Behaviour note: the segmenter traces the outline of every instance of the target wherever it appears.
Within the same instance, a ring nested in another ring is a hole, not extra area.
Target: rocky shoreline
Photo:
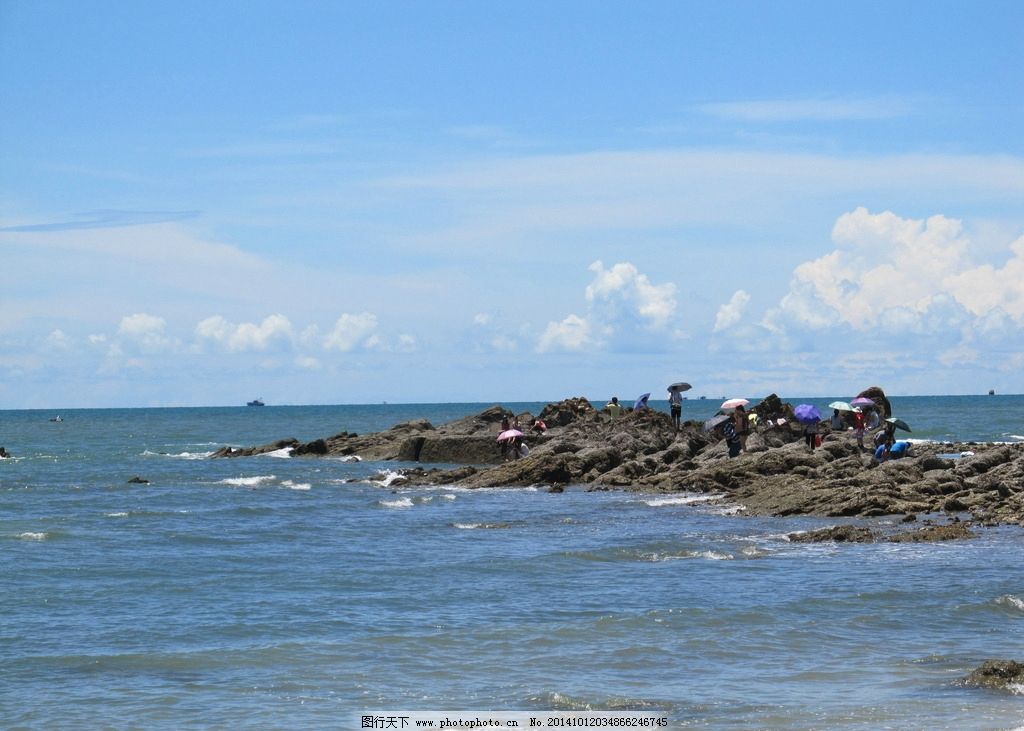
[[[571,484],[591,490],[618,489],[662,493],[702,493],[751,515],[841,517],[901,516],[909,524],[921,516],[945,515],[961,525],[955,531],[933,532],[923,540],[970,536],[969,525],[1024,524],[1024,444],[917,443],[910,457],[879,463],[858,447],[851,431],[832,433],[822,421],[823,445],[812,452],[803,443],[800,425],[790,420],[777,424],[793,412],[773,394],[755,407],[763,426],[749,435],[746,453],[730,459],[723,441],[706,433],[700,422],[688,422],[676,433],[667,414],[650,410],[627,412],[615,419],[579,397],[548,405],[538,416],[549,426],[545,435],[526,435],[530,456],[504,463],[496,437],[503,419],[516,419],[528,426],[534,415],[513,413],[499,406],[437,427],[424,420],[408,421],[381,432],[360,435],[344,432],[303,444],[294,438],[243,449],[224,447],[213,454],[215,458],[250,456],[288,448],[293,456],[323,456],[463,465],[451,468],[408,467],[394,484],[426,484],[481,488],[503,486],[538,486],[557,491]],[[889,406],[878,388],[879,405]],[[821,540],[851,540],[832,536]]]

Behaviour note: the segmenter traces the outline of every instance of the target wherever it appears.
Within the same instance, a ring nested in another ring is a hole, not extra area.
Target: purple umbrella
[[[857,397],[849,403],[853,406],[867,406],[872,407],[876,405],[873,399],[862,397]]]
[[[818,423],[821,419],[820,411],[814,405],[808,404],[800,404],[794,408],[794,415],[797,420],[804,424],[813,424]]]

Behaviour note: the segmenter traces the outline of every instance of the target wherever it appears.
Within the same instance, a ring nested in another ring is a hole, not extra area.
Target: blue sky
[[[1024,301],[1024,4],[1009,2],[760,3],[426,2],[0,2],[0,405],[5,408],[236,404],[261,395],[269,404],[544,400],[576,395],[631,398],[683,378],[708,396],[847,395],[876,384],[895,394],[1023,392]]]

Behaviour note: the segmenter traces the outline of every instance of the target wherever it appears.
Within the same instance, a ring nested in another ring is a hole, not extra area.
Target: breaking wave
[[[237,487],[259,487],[277,479],[276,475],[260,475],[260,476],[229,478],[221,480],[217,483]]]
[[[382,500],[378,501],[378,504],[387,508],[409,508],[413,507],[413,500],[407,497],[403,497],[395,500]]]

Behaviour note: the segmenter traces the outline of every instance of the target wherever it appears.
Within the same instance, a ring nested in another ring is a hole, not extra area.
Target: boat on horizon
[[[255,399],[247,402],[247,406],[254,407],[260,407],[265,406],[265,404],[260,397]]]

